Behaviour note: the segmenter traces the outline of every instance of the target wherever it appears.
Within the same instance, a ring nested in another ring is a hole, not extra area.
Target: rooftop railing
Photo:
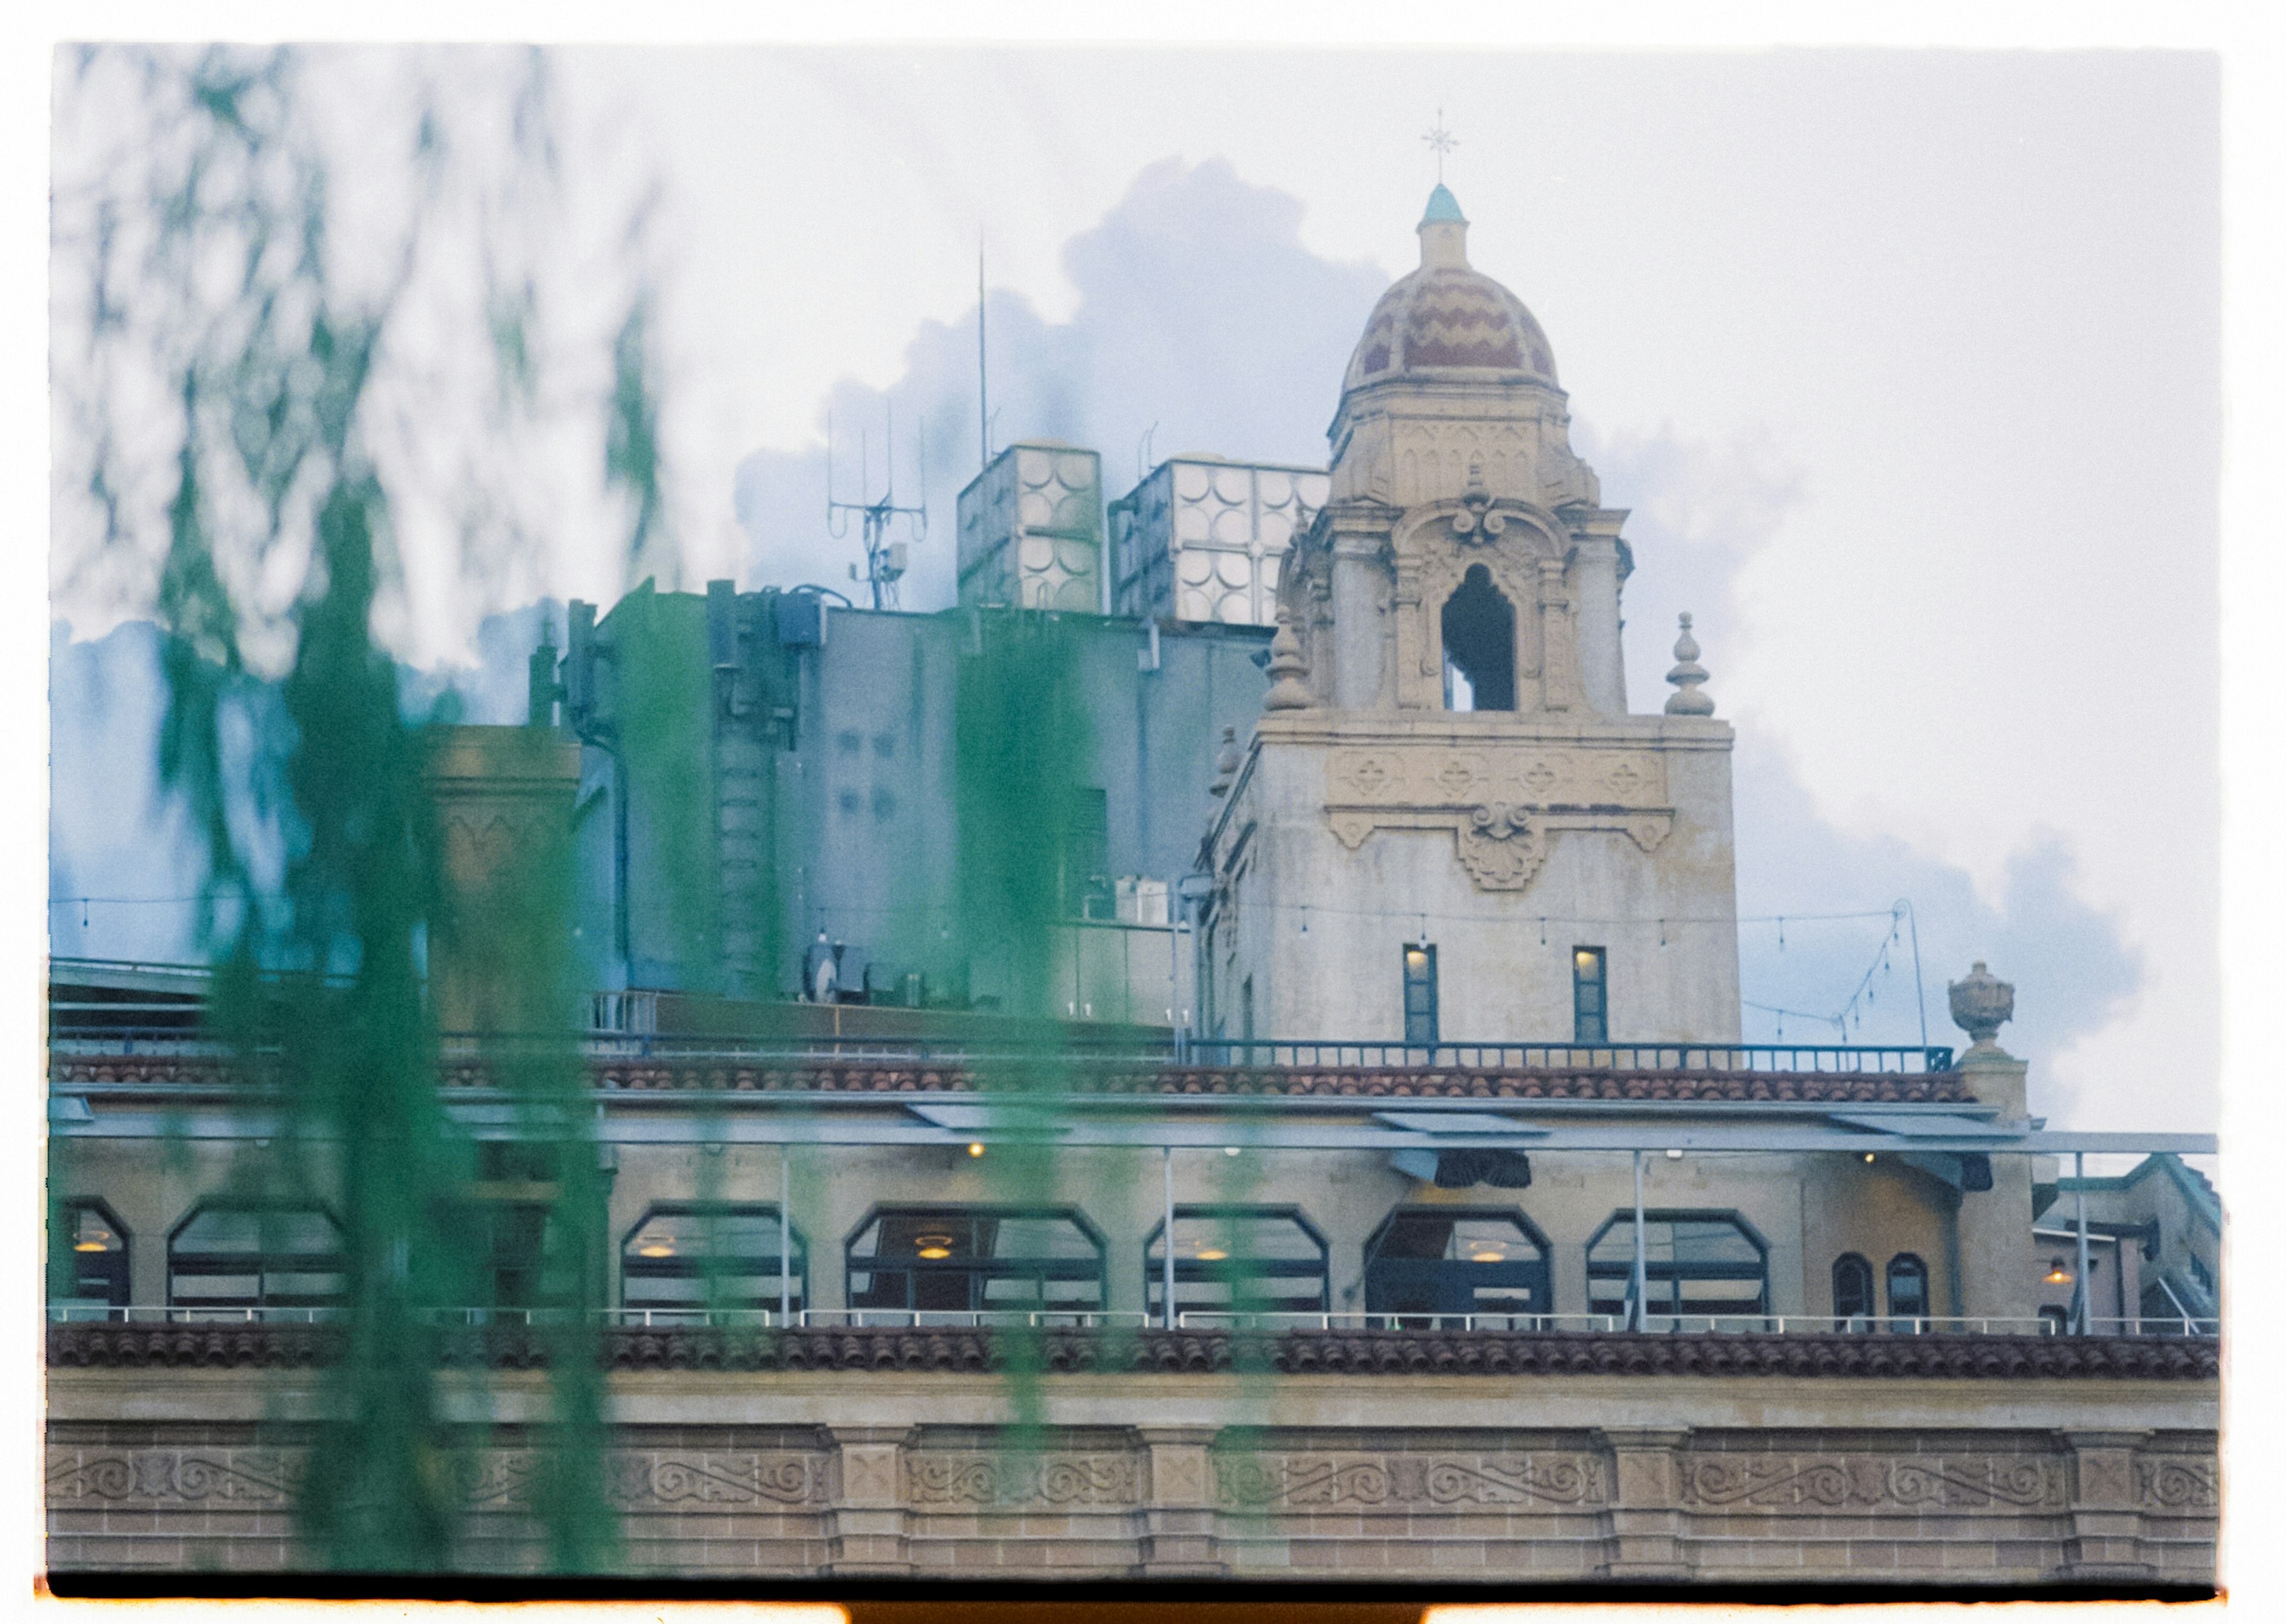
[[[964,1068],[1054,1059],[1080,1068],[1218,1070],[1611,1071],[1719,1074],[1928,1075],[1952,1071],[1956,1055],[1950,1046],[1649,1043],[1605,1045],[1456,1043],[1431,1045],[1330,1040],[1220,1041],[1138,1045],[1129,1034],[1060,1036],[1032,1048],[917,1039],[814,1038],[789,1041],[732,1037],[591,1032],[567,1037],[455,1033],[440,1037],[440,1058],[464,1062],[537,1049],[561,1050],[568,1042],[592,1061],[729,1061],[761,1065],[894,1065]],[[75,1027],[57,1021],[51,1028],[51,1045],[56,1053],[223,1054],[238,1052],[231,1045],[185,1027]],[[253,1051],[264,1053],[272,1046],[257,1040]]]

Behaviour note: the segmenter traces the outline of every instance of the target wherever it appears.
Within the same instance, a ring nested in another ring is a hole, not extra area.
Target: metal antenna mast
[[[980,449],[980,475],[989,463],[989,424],[986,335],[986,288],[983,238],[980,232],[978,283],[979,295],[978,338],[978,360]]]
[[[920,432],[920,464],[923,480],[922,505],[901,507],[895,503],[894,489],[894,406],[885,398],[886,459],[885,485],[879,500],[867,500],[870,479],[869,440],[861,433],[861,478],[858,501],[842,501],[834,498],[832,416],[828,414],[827,521],[830,534],[838,539],[847,536],[849,514],[859,515],[865,556],[863,575],[855,564],[850,565],[850,578],[868,585],[873,610],[898,609],[898,582],[908,568],[908,543],[925,540],[927,525],[926,478],[926,453],[925,422]],[[890,540],[890,532],[900,518],[904,521],[909,534],[904,539]]]

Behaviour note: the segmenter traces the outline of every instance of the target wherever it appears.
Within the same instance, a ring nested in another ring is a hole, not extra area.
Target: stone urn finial
[[[1955,1023],[1967,1032],[1976,1047],[1994,1046],[1999,1027],[2013,1017],[2014,986],[1990,974],[1984,961],[1975,961],[1967,978],[1948,983],[1951,1013]]]
[[[1268,671],[1273,682],[1265,697],[1265,706],[1269,711],[1284,711],[1311,708],[1314,699],[1304,679],[1307,670],[1289,616],[1282,610],[1279,612],[1277,631],[1271,644]]]
[[[1210,786],[1210,793],[1218,798],[1227,795],[1234,785],[1242,763],[1234,726],[1226,726],[1223,730],[1221,746],[1216,761],[1216,777]]]
[[[1673,650],[1677,663],[1665,679],[1678,689],[1667,701],[1664,709],[1668,715],[1712,716],[1715,707],[1711,698],[1700,690],[1710,676],[1699,662],[1700,649],[1691,634],[1692,616],[1687,611],[1679,616],[1680,634]]]

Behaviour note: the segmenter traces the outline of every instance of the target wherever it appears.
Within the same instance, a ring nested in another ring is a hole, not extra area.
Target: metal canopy
[[[1393,1111],[1376,1111],[1373,1115],[1376,1121],[1408,1131],[1431,1133],[1440,1137],[1470,1134],[1491,1134],[1509,1137],[1545,1136],[1552,1131],[1545,1127],[1486,1113]]]
[[[1959,1133],[1890,1132],[1828,1123],[1657,1123],[1579,1121],[1529,1131],[1535,1124],[1502,1123],[1499,1131],[1422,1131],[1379,1122],[1352,1123],[1254,1119],[1202,1120],[1092,1113],[1053,1125],[1058,1143],[1074,1147],[1237,1148],[1264,1151],[1512,1148],[1528,1131],[1533,1151],[1896,1154],[1935,1152],[2048,1155],[2083,1153],[2216,1154],[2219,1139],[2212,1134],[2027,1131],[1999,1135],[1982,1123]],[[598,1142],[621,1144],[941,1145],[1039,1142],[1039,1129],[991,1126],[981,1106],[942,1122],[919,1119],[906,1101],[877,1109],[835,1114],[784,1112],[723,1117],[600,1110],[586,1129]],[[50,1132],[59,1137],[241,1140],[271,1138],[281,1131],[274,1110],[96,1110],[87,1121],[51,1121]],[[448,1113],[478,1139],[528,1138],[543,1119],[530,1108],[453,1102]]]
[[[1886,1111],[1880,1112],[1831,1112],[1833,1122],[1874,1131],[1920,1139],[2012,1139],[2022,1136],[2021,1128],[1972,1120],[1965,1116]]]

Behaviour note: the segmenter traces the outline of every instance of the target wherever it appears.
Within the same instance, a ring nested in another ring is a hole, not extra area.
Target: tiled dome
[[[1498,282],[1467,265],[1464,249],[1466,223],[1450,191],[1439,185],[1421,222],[1422,267],[1394,282],[1376,304],[1344,374],[1344,391],[1389,378],[1462,369],[1521,373],[1554,386],[1557,379],[1550,348],[1538,323],[1520,300]]]

